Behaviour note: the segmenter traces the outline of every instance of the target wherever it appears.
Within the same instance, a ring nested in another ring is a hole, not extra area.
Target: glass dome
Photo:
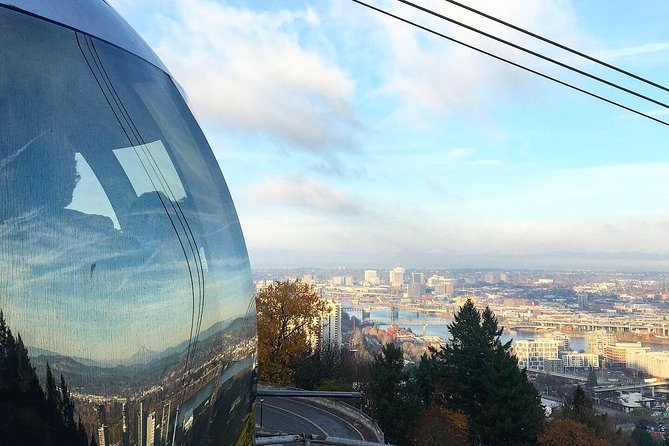
[[[155,446],[234,444],[250,417],[255,378],[255,313],[251,275],[245,244],[231,197],[209,145],[170,76],[158,65],[135,53],[78,30],[4,5],[0,3],[0,233],[0,444],[90,444]]]

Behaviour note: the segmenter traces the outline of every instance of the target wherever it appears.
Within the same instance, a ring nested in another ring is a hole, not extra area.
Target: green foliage
[[[436,401],[448,408],[465,413],[468,417],[471,442],[483,445],[514,445],[535,444],[544,418],[544,413],[537,390],[529,381],[525,371],[519,369],[516,358],[510,353],[511,343],[501,343],[502,329],[498,327],[498,322],[492,311],[487,307],[481,315],[470,299],[460,309],[449,328],[453,339],[440,350],[433,350],[431,360],[433,369],[434,383]]]
[[[405,369],[402,348],[394,344],[390,343],[384,346],[381,353],[377,356],[371,366],[371,381],[369,387],[369,397],[371,401],[372,415],[376,418],[388,441],[394,444],[404,445],[409,444],[409,434],[417,418],[421,412],[422,406],[417,395],[417,387],[415,381]]]
[[[556,414],[557,418],[565,420],[572,420],[586,426],[594,432],[595,437],[604,441],[609,445],[618,446],[631,446],[632,442],[629,436],[616,429],[612,420],[606,415],[598,415],[593,406],[591,400],[585,393],[582,387],[578,385],[571,396],[567,397]]]
[[[658,446],[658,442],[655,441],[651,435],[647,430],[645,426],[638,426],[631,432],[631,438],[636,446]]]
[[[353,389],[351,385],[335,379],[323,379],[320,383],[316,388],[316,390],[323,391],[352,391]]]
[[[50,367],[47,364],[47,374],[45,382],[46,394],[41,388],[34,368],[31,364],[26,348],[20,335],[15,338],[5,321],[4,314],[0,311],[0,445],[25,446],[39,445],[56,446],[64,445],[71,446],[89,446],[83,425],[74,423],[74,404],[70,397],[64,378],[61,375],[61,389],[56,387]]]

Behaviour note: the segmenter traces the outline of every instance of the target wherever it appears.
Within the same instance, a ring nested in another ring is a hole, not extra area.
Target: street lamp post
[[[264,398],[260,398],[260,426],[262,429],[263,425],[263,406]]]

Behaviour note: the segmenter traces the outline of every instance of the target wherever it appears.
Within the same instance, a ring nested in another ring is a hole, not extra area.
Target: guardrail
[[[311,400],[321,405],[342,413],[358,421],[368,429],[373,432],[379,442],[383,444],[385,440],[384,433],[375,421],[365,413],[346,403],[330,399],[317,394],[331,393],[332,394],[357,394],[361,396],[361,392],[332,392],[308,391],[300,389],[282,387],[266,383],[259,383],[258,388],[256,392],[258,396],[270,396],[269,392],[284,392],[293,393],[293,395],[284,394],[280,395],[270,395],[272,396],[295,397],[299,399]],[[294,394],[296,392],[303,392],[308,396],[298,396]]]

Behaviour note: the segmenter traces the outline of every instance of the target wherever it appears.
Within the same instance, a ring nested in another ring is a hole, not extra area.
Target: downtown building
[[[649,352],[638,352],[629,356],[629,360],[628,367],[635,369],[658,378],[666,379],[669,378],[669,351],[653,352],[647,351]]]
[[[562,344],[560,340],[549,338],[539,338],[535,339],[528,339],[516,341],[513,345],[513,352],[518,360],[518,364],[520,368],[524,368],[542,370],[546,369],[544,363],[547,360],[559,360],[558,352]]]
[[[587,332],[585,336],[585,342],[586,352],[588,353],[597,355],[601,357],[604,356],[604,350],[606,346],[612,345],[616,343],[615,334],[600,329],[595,331]]]
[[[599,368],[599,356],[594,354],[586,353],[578,353],[574,352],[570,353],[565,353],[561,355],[563,369],[587,368],[591,367],[595,368]]]
[[[380,284],[380,278],[376,270],[365,270],[364,273],[364,279],[363,281],[365,285],[371,286],[375,286]]]
[[[389,284],[394,287],[400,287],[404,285],[404,281],[405,269],[398,266],[389,272]]]
[[[327,347],[339,348],[342,343],[342,329],[341,325],[342,315],[342,305],[338,302],[326,300],[327,307],[323,313],[317,318],[315,331],[311,337],[311,343],[313,348],[317,348],[321,350]]]
[[[632,365],[634,362],[633,358],[639,354],[650,352],[650,347],[643,347],[640,342],[618,342],[612,345],[607,345],[604,349],[604,359],[606,362],[608,368],[615,369],[619,369],[628,367],[633,369]]]

